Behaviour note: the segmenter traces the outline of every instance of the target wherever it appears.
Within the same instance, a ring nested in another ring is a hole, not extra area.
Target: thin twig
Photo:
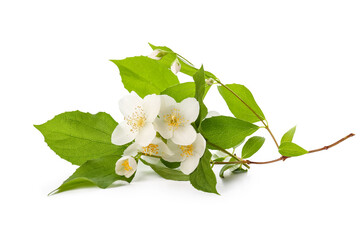
[[[278,158],[270,161],[260,162],[256,162],[248,160],[243,160],[235,162],[214,162],[214,164],[240,164],[246,162],[244,163],[251,164],[264,164],[273,163],[279,161],[283,161],[292,157],[282,156]],[[353,132],[345,137],[339,140],[334,143],[324,147],[308,151],[308,153],[312,153],[321,151],[326,150],[335,146],[349,138],[355,136],[355,135]]]

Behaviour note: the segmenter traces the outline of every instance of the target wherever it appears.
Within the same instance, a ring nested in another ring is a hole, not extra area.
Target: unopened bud
[[[179,61],[178,60],[177,58],[172,64],[171,67],[171,71],[175,74],[176,74],[180,71],[181,67],[181,65]]]
[[[155,49],[149,56],[148,54],[148,57],[155,60],[159,60],[164,56],[168,53],[167,52],[159,49]]]
[[[214,82],[215,82],[213,78],[209,78],[205,80],[205,83],[210,86],[214,84]]]

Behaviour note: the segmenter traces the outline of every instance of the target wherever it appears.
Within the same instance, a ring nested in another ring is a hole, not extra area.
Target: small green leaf
[[[296,144],[291,142],[285,142],[281,144],[279,148],[279,152],[281,155],[290,157],[299,156],[307,153],[309,152]]]
[[[111,185],[114,181],[121,180],[125,181],[130,183],[132,180],[135,174],[128,178],[123,177],[125,176],[120,176],[115,173],[115,165],[117,161],[125,148],[126,147],[122,147],[121,151],[116,155],[112,155],[104,157],[100,159],[87,161],[83,164],[58,188],[51,193],[52,194],[61,192],[77,188],[91,186],[95,185],[101,188],[106,188]]]
[[[201,126],[200,131],[205,138],[209,141],[209,145],[211,146],[211,143],[225,149],[231,148],[237,145],[243,141],[246,137],[252,134],[257,131],[259,127],[251,123],[231,117],[223,116],[214,116],[216,117],[207,118],[202,122]]]
[[[284,134],[281,140],[281,144],[287,142],[292,142],[296,129],[296,126],[292,128]]]
[[[254,136],[247,140],[247,141],[244,145],[242,149],[242,158],[245,159],[249,158],[250,157],[258,151],[262,146],[264,144],[265,138],[257,136]]]
[[[222,162],[227,158],[225,157],[221,157],[217,158],[211,161],[216,162]]]
[[[180,162],[169,162],[163,159],[161,159],[161,163],[165,165],[167,167],[172,169],[180,167]]]
[[[234,167],[235,166],[231,164],[228,164],[224,165],[221,169],[219,173],[219,176],[222,178],[224,178],[224,175],[227,170]],[[239,164],[236,165],[239,166]]]
[[[206,116],[208,112],[208,110],[203,101],[203,100],[205,93],[205,75],[203,66],[201,66],[201,67],[199,70],[193,77],[195,84],[196,87],[195,92],[195,97],[199,103],[200,107],[200,110],[199,115],[195,123],[196,126],[199,127],[200,123]]]
[[[241,165],[242,164],[236,164],[234,165],[230,164],[226,164],[228,165],[224,165],[221,170],[220,169],[219,176],[222,178],[224,178],[224,175],[227,170],[229,170],[233,173],[246,173],[247,171],[247,170],[242,168]]]
[[[179,81],[176,75],[172,73],[170,69],[159,61],[143,56],[139,56],[135,57],[132,57],[121,60],[110,60],[118,66],[122,80],[124,86],[129,92],[134,91],[142,98],[149,94],[159,94],[167,88],[175,85],[179,83]]]
[[[232,173],[245,173],[249,170],[245,169],[244,169],[240,167],[237,168],[233,170],[232,169]]]
[[[111,144],[111,135],[118,123],[108,114],[103,112],[100,112],[95,115],[78,111],[67,112],[57,115],[52,119],[41,125],[33,125],[43,134],[45,141],[52,150],[62,158],[72,163],[72,164],[81,165],[88,160],[97,159],[118,153],[123,147]]]
[[[180,102],[185,99],[189,97],[194,97],[195,95],[195,83],[193,82],[184,82],[186,83],[181,83],[170,87],[161,92],[161,94],[164,94],[169,96],[173,98],[178,102]]]
[[[159,175],[164,178],[169,180],[182,181],[187,181],[189,180],[189,176],[184,174],[180,171],[172,169],[162,166],[150,163],[145,161],[146,160],[141,159],[141,160],[144,164],[149,166]]]
[[[229,84],[225,85],[230,89],[237,95],[250,107],[251,107],[260,118],[260,119],[243,103],[232,93],[229,90],[222,86],[218,86],[218,90],[221,95],[226,102],[230,110],[236,118],[253,123],[261,120],[265,120],[265,117],[259,106],[257,104],[253,96],[249,90],[245,86],[238,84]]]
[[[200,160],[199,164],[195,170],[195,171],[190,174],[190,181],[193,186],[197,189],[206,192],[219,194],[218,193],[216,189],[216,184],[217,182],[216,177],[210,166],[210,162],[211,154],[208,149],[206,150],[204,155],[203,156]]]

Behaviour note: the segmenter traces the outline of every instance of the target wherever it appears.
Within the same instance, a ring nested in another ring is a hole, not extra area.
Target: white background
[[[106,111],[119,121],[121,117],[117,104],[119,98],[125,94],[117,67],[107,60],[148,54],[152,51],[146,44],[166,45],[183,55],[198,66],[202,65],[226,83],[238,83],[246,85],[251,90],[266,116],[278,140],[289,128],[298,125],[294,141],[308,150],[332,143],[351,132],[359,133],[360,27],[360,6],[358,1],[173,1],[0,1],[0,87],[1,109],[0,142],[1,161],[0,174],[1,194],[0,201],[1,239],[270,239],[359,239],[359,186],[360,180],[359,135],[327,151],[308,155],[269,165],[252,166],[248,174],[228,176],[225,180],[218,179],[219,196],[198,191],[185,182],[173,182],[162,179],[143,165],[133,182],[104,190],[96,188],[75,190],[48,197],[47,193],[59,186],[77,168],[53,153],[44,142],[42,136],[32,125],[42,123],[65,111],[78,110],[91,112]],[[258,131],[258,135],[266,136],[267,140],[264,147],[253,159],[260,161],[269,160],[279,157],[266,131]],[[206,100],[209,108],[228,115],[226,106],[213,87]],[[180,73],[181,81],[190,80]]]

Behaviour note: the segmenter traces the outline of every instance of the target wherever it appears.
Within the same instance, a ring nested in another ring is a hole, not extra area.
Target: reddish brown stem
[[[280,161],[283,161],[292,157],[282,156],[278,158],[270,161],[260,162],[256,162],[248,160],[243,160],[235,162],[214,162],[214,164],[239,164],[243,163],[250,164],[265,164],[272,163]],[[308,151],[308,153],[312,153],[321,151],[326,150],[335,146],[349,138],[354,136],[356,135],[352,133],[334,143],[324,147]]]

